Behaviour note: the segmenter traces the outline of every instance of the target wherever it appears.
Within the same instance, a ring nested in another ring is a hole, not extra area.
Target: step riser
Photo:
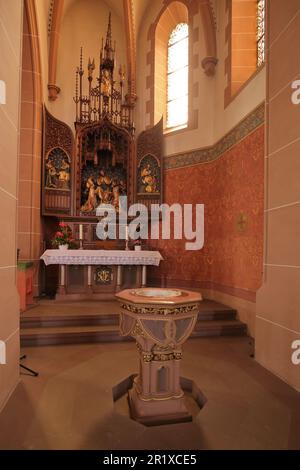
[[[33,318],[21,319],[21,329],[32,328],[62,327],[75,326],[97,326],[106,325],[115,326],[119,324],[119,315],[117,314],[115,315],[102,315],[98,317],[93,318],[89,317],[85,318],[84,317],[78,318],[65,318],[49,319],[45,318],[39,319]],[[198,317],[198,322],[206,321],[223,320],[235,320],[236,316],[236,312],[234,311],[230,312],[226,311],[224,312],[207,312],[209,313],[202,312]]]
[[[198,321],[202,321],[227,320],[235,320],[237,315],[235,311],[230,312],[224,311],[226,312],[200,312],[202,313],[198,315]]]
[[[123,337],[114,332],[103,334],[77,334],[69,335],[64,333],[53,335],[37,335],[26,338],[21,336],[21,347],[39,346],[62,345],[67,344],[102,343],[109,342],[114,343],[135,341],[130,337]],[[208,337],[231,336],[242,336],[246,335],[246,329],[243,325],[236,327],[210,328],[199,328],[192,333],[191,338]]]
[[[239,328],[241,329],[235,328],[227,328],[222,330],[218,329],[214,330],[210,329],[197,330],[192,333],[191,338],[206,337],[230,336],[245,336],[246,334],[246,329],[244,328]]]
[[[115,317],[111,316],[107,317],[101,317],[93,319],[70,319],[40,320],[25,320],[21,321],[21,329],[39,328],[56,327],[61,327],[84,326],[115,326],[119,324],[119,317],[117,314]]]
[[[28,338],[21,338],[21,347],[53,346],[58,345],[84,344],[105,343],[134,342],[134,340],[130,337],[122,337],[113,333],[108,335],[81,335],[69,337],[66,335],[55,335],[50,337],[46,337],[36,336]]]

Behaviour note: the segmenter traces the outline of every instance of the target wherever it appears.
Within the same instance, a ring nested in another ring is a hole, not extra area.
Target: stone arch
[[[20,261],[32,262],[34,269],[34,295],[39,293],[39,259],[41,252],[41,223],[40,210],[42,135],[42,88],[41,65],[39,37],[35,0],[25,0],[23,14],[23,36],[21,86],[21,114],[19,156],[18,195],[18,215],[17,238]]]

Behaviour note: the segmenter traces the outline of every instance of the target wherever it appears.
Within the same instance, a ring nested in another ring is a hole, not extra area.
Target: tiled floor
[[[182,375],[194,379],[209,400],[192,423],[147,428],[127,418],[126,401],[113,405],[111,388],[124,378],[137,370],[137,357],[134,343],[83,345],[30,348],[24,351],[29,358],[23,363],[41,372],[37,379],[22,374],[20,383],[0,417],[0,449],[227,449],[300,449],[300,394],[260,367],[249,355],[248,338],[207,338],[190,340],[185,346]]]

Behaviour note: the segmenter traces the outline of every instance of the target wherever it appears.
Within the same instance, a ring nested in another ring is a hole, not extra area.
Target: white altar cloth
[[[41,258],[44,261],[45,265],[51,265],[55,264],[62,265],[144,265],[144,266],[148,265],[159,266],[160,261],[163,259],[161,255],[158,251],[131,250],[125,251],[127,250],[71,250],[49,249],[44,252]]]

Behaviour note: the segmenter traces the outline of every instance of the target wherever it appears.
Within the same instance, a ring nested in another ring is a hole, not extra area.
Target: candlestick
[[[83,240],[83,226],[81,223],[79,226],[79,240]]]

